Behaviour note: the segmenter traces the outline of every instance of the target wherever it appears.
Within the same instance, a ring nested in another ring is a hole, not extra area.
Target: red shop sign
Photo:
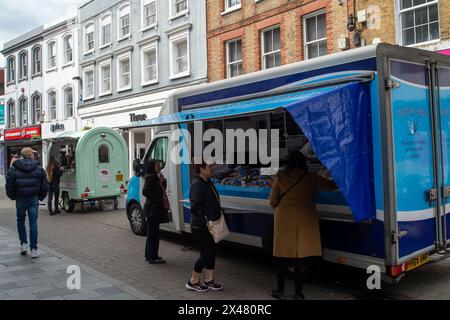
[[[31,127],[14,129],[4,130],[4,135],[5,141],[18,140],[36,138],[41,138],[41,129],[41,126]]]

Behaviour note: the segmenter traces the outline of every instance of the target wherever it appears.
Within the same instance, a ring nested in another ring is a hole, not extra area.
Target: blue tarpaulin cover
[[[373,183],[372,135],[370,113],[370,90],[367,84],[354,82],[251,100],[236,102],[209,107],[194,109],[167,115],[141,122],[137,126],[149,126],[173,124],[216,119],[269,111],[284,108],[288,111],[307,137],[320,161],[327,168],[346,200],[351,210],[355,221],[359,222],[372,219],[376,217]]]

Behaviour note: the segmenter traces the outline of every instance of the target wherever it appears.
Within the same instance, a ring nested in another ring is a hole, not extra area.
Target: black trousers
[[[147,217],[147,233],[145,253],[145,257],[147,261],[154,260],[158,259],[158,255],[160,238],[160,222],[158,218],[152,217]]]
[[[206,229],[196,229],[192,228],[192,234],[198,247],[200,251],[200,256],[196,262],[193,270],[197,273],[202,273],[203,269],[211,270],[215,270],[216,249],[216,245],[214,240],[210,232]]]
[[[48,209],[50,213],[53,213],[52,205],[53,199],[54,198],[55,211],[57,211],[59,210],[58,205],[60,192],[60,188],[59,185],[49,185],[48,200]]]
[[[289,272],[288,267],[294,267],[295,285],[295,294],[299,295],[303,294],[303,287],[304,283],[310,263],[310,258],[299,258],[295,259],[285,258],[275,258],[274,262],[277,270],[277,291],[284,292],[286,278]]]

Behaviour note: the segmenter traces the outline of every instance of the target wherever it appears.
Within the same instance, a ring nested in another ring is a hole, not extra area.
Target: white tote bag
[[[212,235],[214,239],[215,243],[218,243],[226,238],[230,233],[228,228],[223,214],[221,214],[221,217],[216,221],[209,221],[209,230]]]

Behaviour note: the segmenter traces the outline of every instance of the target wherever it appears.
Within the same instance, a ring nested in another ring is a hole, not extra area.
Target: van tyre
[[[140,205],[136,203],[132,203],[129,208],[128,211],[128,216],[131,228],[134,233],[138,235],[145,236],[146,234],[146,221],[143,210],[142,209]]]
[[[63,197],[63,209],[67,212],[72,213],[74,210],[75,205],[74,201],[70,199],[67,193],[64,193],[62,199]]]

